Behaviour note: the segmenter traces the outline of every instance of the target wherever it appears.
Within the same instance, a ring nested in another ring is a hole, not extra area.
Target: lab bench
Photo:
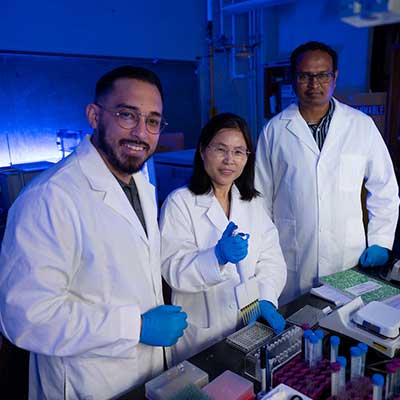
[[[254,390],[256,394],[260,389],[260,383],[256,380],[244,374],[245,366],[245,354],[227,343],[225,338],[219,342],[192,357],[188,360],[197,367],[208,373],[210,382],[225,371],[229,370],[254,382]],[[322,310],[328,306],[334,309],[336,308],[334,304],[308,293],[287,304],[279,309],[283,316],[287,318],[305,306],[310,305]],[[375,372],[381,372],[380,370],[384,369],[384,363],[390,358],[374,349],[369,346],[366,365],[367,376]],[[349,359],[350,351],[350,347],[355,345],[359,341],[349,337],[324,329],[329,334],[325,336],[336,335],[341,338],[339,355],[344,355]],[[118,398],[121,400],[136,400],[145,399],[145,387],[143,385]],[[377,279],[382,279],[376,269],[367,270],[367,275]],[[324,340],[325,345],[324,353],[329,354],[329,340]],[[355,270],[361,272],[366,272],[355,266]],[[399,288],[399,284],[389,284],[390,285]],[[379,365],[375,369],[370,367],[375,364]],[[348,375],[349,365],[348,363],[347,373]]]
[[[252,379],[244,374],[244,365],[245,355],[239,350],[226,343],[226,338],[187,360],[193,364],[208,373],[210,382],[225,371],[229,370],[250,380]],[[328,306],[334,307],[330,302],[320,299],[310,294],[306,294],[280,308],[281,315],[288,317],[306,305],[311,305],[319,309],[323,309]],[[143,385],[135,389],[118,398],[120,400],[136,400],[145,399],[145,389]],[[253,379],[255,392],[260,391],[260,383]]]

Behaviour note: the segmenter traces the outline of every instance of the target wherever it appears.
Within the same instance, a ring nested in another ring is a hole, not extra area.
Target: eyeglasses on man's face
[[[300,72],[296,72],[296,79],[297,83],[302,84],[306,84],[310,82],[315,78],[320,84],[325,84],[330,83],[333,78],[336,74],[333,72],[322,72],[316,73]]]
[[[233,149],[229,149],[229,148],[223,145],[219,144],[215,144],[215,145],[212,144],[207,146],[213,153],[217,158],[225,158],[229,156],[229,154],[231,154],[233,159],[239,161],[241,161],[247,158],[251,152],[245,148],[241,147],[237,147]]]
[[[152,134],[157,134],[161,133],[168,124],[163,118],[162,116],[153,113],[147,114],[134,109],[126,108],[123,107],[116,111],[109,110],[102,105],[97,103],[93,103],[100,108],[114,116],[119,126],[124,129],[133,129],[137,127],[142,116],[144,118],[147,131]]]

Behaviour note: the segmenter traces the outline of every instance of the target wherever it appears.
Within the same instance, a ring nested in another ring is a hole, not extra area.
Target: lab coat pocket
[[[275,218],[275,224],[279,233],[279,239],[282,250],[287,266],[288,270],[297,272],[298,267],[297,237],[296,226],[296,222],[294,219],[282,218]]]
[[[361,185],[363,181],[365,174],[365,165],[366,159],[363,155],[344,154],[340,156],[340,168],[339,183],[339,187],[341,191],[356,191],[360,190]]]
[[[364,228],[362,222],[358,219],[349,219],[346,223],[345,242],[343,260],[342,265],[346,268],[352,267],[357,265],[360,256],[366,245],[366,241]]]
[[[210,298],[213,294],[213,289],[203,292],[194,293],[178,295],[176,296],[176,304],[174,300],[173,301],[174,304],[182,305],[184,311],[188,312],[188,322],[200,328],[208,328],[210,325],[210,315],[211,309],[213,305]]]

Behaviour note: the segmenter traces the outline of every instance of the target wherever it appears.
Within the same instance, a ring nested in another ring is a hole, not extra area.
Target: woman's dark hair
[[[251,152],[248,156],[246,164],[241,175],[234,181],[241,195],[241,199],[249,201],[260,194],[254,187],[255,153],[253,143],[248,126],[245,120],[239,116],[232,113],[221,113],[212,118],[202,129],[194,157],[194,167],[192,176],[188,186],[189,190],[196,195],[200,195],[208,193],[212,190],[212,183],[210,178],[205,170],[203,160],[200,153],[205,150],[212,140],[221,129],[232,129],[240,131],[243,135],[247,148]]]

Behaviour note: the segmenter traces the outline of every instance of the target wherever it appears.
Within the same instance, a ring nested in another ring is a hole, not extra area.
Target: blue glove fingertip
[[[238,227],[234,222],[230,221],[222,235],[222,237],[227,237],[232,235],[233,233]]]

